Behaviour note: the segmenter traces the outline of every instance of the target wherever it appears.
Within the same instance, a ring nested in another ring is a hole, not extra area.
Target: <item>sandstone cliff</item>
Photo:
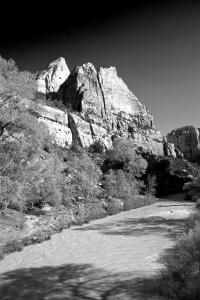
[[[199,161],[200,157],[200,142],[199,129],[192,126],[184,126],[186,127],[179,128],[174,130],[167,135],[167,139],[168,143],[173,143],[177,151],[181,152],[186,159],[193,161]]]
[[[61,57],[56,60],[50,63],[47,68],[39,72],[37,78],[37,90],[38,92],[48,96],[52,93],[56,93],[58,90],[60,86],[68,77],[70,73],[70,72],[64,58]]]
[[[88,148],[97,141],[102,143],[106,149],[112,148],[112,141],[114,137],[120,137],[129,139],[135,148],[140,147],[145,152],[161,155],[166,154],[171,156],[175,156],[175,152],[172,145],[165,143],[165,152],[163,138],[160,132],[155,129],[152,116],[148,110],[128,88],[121,78],[118,75],[115,67],[97,69],[90,63],[75,67],[73,71],[70,73],[64,58],[60,58],[50,64],[47,69],[39,73],[37,81],[38,87],[38,92],[42,93],[48,96],[53,94],[66,107],[65,111],[54,108],[47,105],[41,104],[24,99],[19,100],[31,113],[37,117],[39,122],[43,122],[48,128],[50,133],[54,138],[55,142],[61,146],[65,146],[78,145],[82,147]]]
[[[71,73],[68,78],[60,87],[58,94],[58,99],[64,103],[72,113],[70,112],[69,125],[74,135],[74,143],[77,143],[84,147],[90,145],[96,140],[101,140],[107,147],[111,147],[113,135],[127,138],[132,140],[135,146],[140,146],[146,151],[161,155],[163,154],[163,145],[161,133],[155,129],[152,116],[146,108],[128,88],[121,78],[118,77],[115,67],[96,69],[90,62],[74,69]]]

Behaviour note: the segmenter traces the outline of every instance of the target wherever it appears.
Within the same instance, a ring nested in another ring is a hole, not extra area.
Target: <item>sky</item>
[[[87,62],[91,62],[96,66],[108,67],[115,66],[120,77],[125,81],[129,88],[153,114],[156,127],[164,136],[173,129],[183,126],[189,125],[200,126],[200,4],[196,1],[176,0],[172,1],[162,0],[133,0],[129,4],[123,1],[113,3],[108,1],[76,2],[70,6],[66,0],[65,5],[59,1],[53,4],[42,2],[28,2],[24,7],[18,3],[11,10],[8,3],[4,10],[4,18],[1,17],[0,54],[6,58],[13,58],[21,70],[28,70],[34,72],[42,69],[53,60],[61,56],[65,58],[70,69]],[[112,4],[109,8],[108,3]]]

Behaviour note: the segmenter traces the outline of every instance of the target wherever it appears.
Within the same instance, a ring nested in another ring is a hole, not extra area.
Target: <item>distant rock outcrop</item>
[[[64,58],[61,57],[56,60],[50,63],[47,68],[39,72],[37,78],[37,91],[48,96],[52,93],[56,93],[58,90],[60,86],[68,77],[70,73],[70,72]]]
[[[185,158],[191,161],[200,161],[200,138],[199,129],[192,126],[184,126],[186,127],[179,128],[172,131],[167,135],[167,139],[168,143],[173,143],[177,152],[182,153],[184,157]]]
[[[115,67],[105,68],[101,68],[97,71],[91,63],[87,63],[74,69],[71,73],[68,78],[60,87],[58,94],[58,99],[62,101],[70,109],[76,113],[76,116],[71,114],[69,125],[76,138],[74,141],[84,147],[87,147],[96,140],[100,140],[108,147],[112,144],[111,139],[113,135],[130,139],[138,146],[142,147],[146,151],[159,155],[163,155],[163,145],[162,136],[159,131],[155,130],[152,116],[146,108],[128,88],[121,78],[118,77]]]

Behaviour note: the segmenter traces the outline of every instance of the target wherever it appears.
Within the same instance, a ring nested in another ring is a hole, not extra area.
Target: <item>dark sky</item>
[[[177,127],[191,124],[200,127],[200,4],[196,1],[189,0],[159,1],[131,1],[131,4],[127,4],[123,1],[112,3],[108,1],[82,1],[80,5],[77,1],[69,6],[68,1],[62,2],[27,2],[25,6],[18,3],[10,8],[9,2],[4,9],[4,17],[0,21],[1,30],[0,41],[0,54],[7,58],[12,57],[17,63],[20,69],[26,69],[32,71],[40,70],[50,62],[60,56],[65,58],[70,69],[77,65],[90,61],[96,66],[107,67],[113,65],[117,67],[118,73],[136,95],[150,110],[154,116],[156,127],[164,134]],[[109,8],[108,4],[112,4]]]

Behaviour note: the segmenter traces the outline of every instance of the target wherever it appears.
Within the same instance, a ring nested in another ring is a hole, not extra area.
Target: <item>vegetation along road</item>
[[[85,299],[89,300],[96,299],[161,299],[152,294],[152,282],[156,283],[156,278],[163,267],[160,256],[174,245],[175,241],[182,231],[186,219],[195,209],[195,204],[188,202],[168,199],[160,201],[152,205],[132,210],[91,222],[82,226],[73,227],[53,236],[51,240],[35,245],[25,247],[23,251],[10,254],[0,262],[0,300],[37,299]]]

